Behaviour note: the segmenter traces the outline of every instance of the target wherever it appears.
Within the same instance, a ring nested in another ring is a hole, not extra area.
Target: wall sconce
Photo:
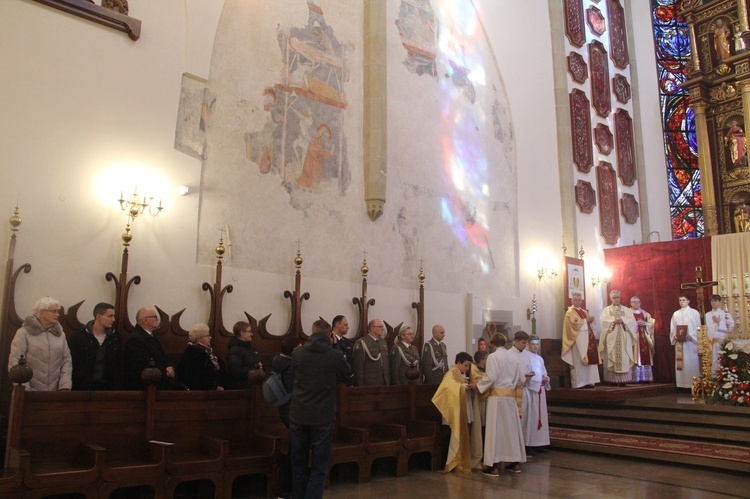
[[[554,269],[548,268],[541,268],[537,269],[537,274],[540,281],[545,277],[551,279],[557,276],[558,272]]]
[[[605,269],[603,273],[599,275],[594,275],[591,279],[592,286],[596,287],[597,286],[605,286],[609,284],[611,276],[611,272]]]
[[[120,197],[117,201],[119,202],[121,210],[132,220],[134,220],[143,213],[147,213],[151,216],[158,216],[163,209],[162,202],[160,199],[158,206],[154,208],[153,203],[153,197],[148,197],[144,196],[141,201],[135,191],[130,199],[125,199],[122,191]]]
[[[609,283],[609,279],[608,277],[600,276],[596,276],[591,278],[592,285],[595,287],[599,285],[604,286],[605,286]]]

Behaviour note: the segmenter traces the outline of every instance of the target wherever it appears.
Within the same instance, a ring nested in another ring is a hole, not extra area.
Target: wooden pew
[[[214,483],[216,497],[231,497],[233,481],[240,476],[255,474],[264,474],[267,480],[267,492],[269,496],[277,496],[277,480],[280,458],[280,438],[266,433],[256,425],[256,408],[263,403],[259,385],[248,390],[206,391],[168,391],[156,393],[153,415],[153,437],[159,440],[166,440],[175,444],[167,466],[170,478],[167,487],[167,493],[172,494],[177,485],[183,481],[208,480]]]
[[[409,456],[425,451],[431,453],[431,468],[435,468],[438,462],[440,452],[437,438],[438,424],[433,420],[422,420],[419,416],[419,404],[424,404],[426,398],[431,407],[431,399],[436,387],[412,384],[404,386],[372,387],[339,387],[339,420],[342,427],[357,428],[367,430],[365,470],[364,479],[369,480],[373,460],[384,457],[391,457],[396,459],[396,476],[407,474]],[[435,413],[427,410],[427,417],[433,418]]]

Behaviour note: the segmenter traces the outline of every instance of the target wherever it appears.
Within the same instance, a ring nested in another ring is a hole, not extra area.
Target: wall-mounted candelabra
[[[163,211],[162,201],[159,200],[158,206],[154,206],[154,198],[145,196],[141,198],[135,191],[131,197],[126,199],[122,191],[118,200],[121,211],[127,215],[128,219],[125,231],[121,237],[126,250],[132,240],[131,225],[140,215],[147,214],[153,217],[157,216]]]

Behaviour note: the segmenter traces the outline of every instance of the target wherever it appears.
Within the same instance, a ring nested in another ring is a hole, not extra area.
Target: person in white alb
[[[713,375],[718,367],[718,359],[720,346],[727,334],[733,331],[735,325],[734,320],[729,312],[721,309],[722,299],[720,295],[714,294],[711,298],[711,302],[712,310],[706,313],[705,320],[707,328],[709,341],[712,343],[712,356],[711,360],[712,364],[711,370]]]
[[[701,324],[700,313],[696,310],[689,307],[690,299],[684,294],[679,294],[680,309],[673,313],[670,325],[670,343],[675,346],[675,360],[676,386],[682,388],[693,388],[693,377],[700,376],[700,365],[697,348],[698,334]],[[680,330],[685,330],[684,337]]]
[[[527,349],[530,359],[530,365],[533,376],[527,377],[524,392],[522,419],[522,425],[527,457],[536,455],[536,452],[542,448],[550,445],[549,429],[546,398],[546,391],[551,390],[550,379],[546,370],[544,360],[537,352],[540,345],[540,340],[538,336],[532,335],[529,340]]]

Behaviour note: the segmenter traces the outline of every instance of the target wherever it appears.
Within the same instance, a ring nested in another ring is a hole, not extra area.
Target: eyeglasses
[[[44,309],[45,312],[51,312],[51,313],[59,315],[60,314],[60,310],[58,309]]]

